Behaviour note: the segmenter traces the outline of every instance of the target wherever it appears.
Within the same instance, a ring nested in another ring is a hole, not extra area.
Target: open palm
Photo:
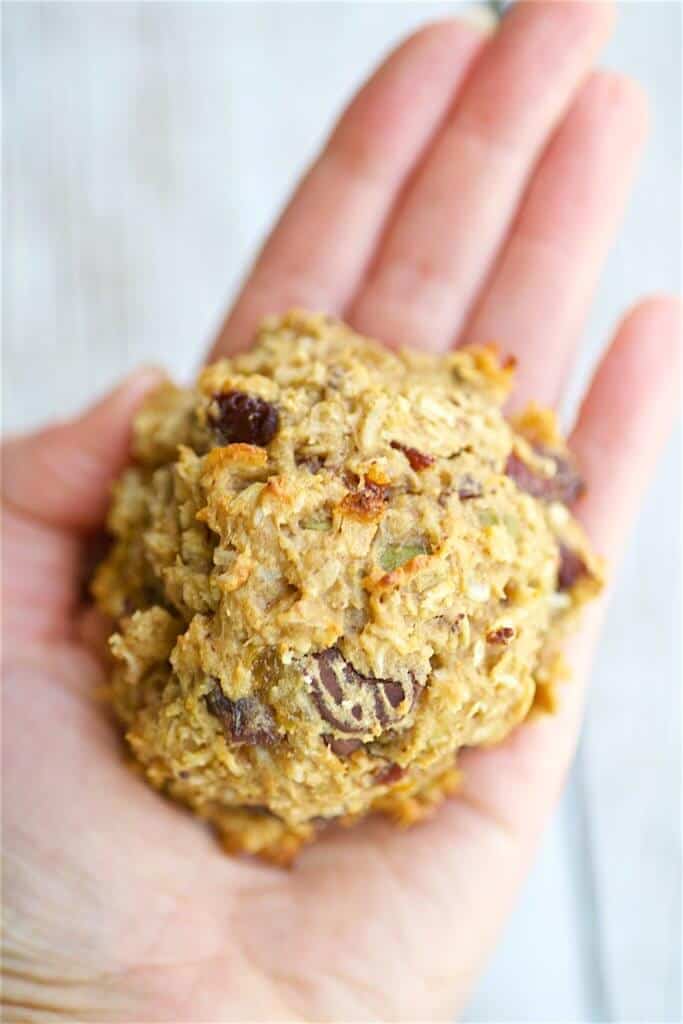
[[[7,1019],[132,1020],[387,1020],[449,1017],[461,1005],[510,907],[571,760],[581,713],[583,684],[601,611],[593,611],[571,652],[576,672],[555,716],[529,722],[497,749],[463,755],[464,789],[428,822],[402,834],[378,820],[322,838],[287,872],[225,857],[207,830],[182,810],[165,802],[123,765],[117,731],[96,695],[104,673],[91,644],[94,621],[81,604],[81,570],[88,536],[102,523],[109,483],[125,462],[131,413],[154,375],[142,372],[78,420],[4,445],[5,863],[5,995]],[[560,399],[586,307],[627,193],[645,132],[646,104],[633,82],[590,68],[611,24],[607,4],[538,3],[519,5],[490,37],[455,21],[429,26],[400,46],[354,99],[266,245],[221,332],[215,353],[246,346],[260,316],[296,305],[338,313],[360,330],[392,344],[409,343],[440,351],[460,342],[497,340],[520,359],[518,396],[554,403]],[[577,509],[598,548],[615,560],[675,411],[680,316],[677,300],[661,297],[644,301],[625,318],[591,386],[571,439],[589,484]]]

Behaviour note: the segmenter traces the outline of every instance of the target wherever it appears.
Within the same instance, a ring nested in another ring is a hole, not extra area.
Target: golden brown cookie
[[[93,585],[99,605],[120,622],[110,644],[116,660],[111,695],[135,756],[152,782],[218,827],[227,847],[286,861],[328,821],[352,822],[374,809],[412,823],[456,785],[455,757],[459,748],[499,742],[537,705],[550,706],[558,636],[577,607],[601,588],[601,568],[567,507],[581,492],[581,481],[551,413],[533,407],[511,424],[500,411],[514,375],[489,348],[462,349],[443,357],[387,350],[328,317],[296,312],[264,322],[253,350],[205,368],[193,390],[166,385],[149,399],[135,420],[134,464],[117,483],[108,525],[116,540]]]

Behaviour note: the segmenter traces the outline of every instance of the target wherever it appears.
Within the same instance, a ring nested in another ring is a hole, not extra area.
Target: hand
[[[93,620],[81,604],[80,573],[89,534],[102,522],[109,483],[125,462],[130,416],[152,378],[143,372],[78,420],[4,445],[5,802],[5,955],[7,1019],[46,1020],[59,1011],[66,1019],[127,1020],[407,1020],[449,1017],[462,1004],[510,908],[562,783],[577,739],[586,675],[601,613],[593,610],[571,651],[575,679],[562,690],[559,713],[527,723],[499,748],[464,755],[465,787],[427,823],[403,833],[378,820],[325,839],[305,852],[290,873],[227,858],[200,822],[163,800],[123,765],[117,732],[96,696],[104,674],[90,643]],[[640,90],[626,78],[589,70],[611,24],[607,5],[536,3],[515,8],[490,38],[455,21],[429,26],[400,46],[354,99],[266,245],[219,337],[216,353],[244,347],[261,315],[297,304],[339,313],[361,330],[391,343],[415,343],[440,351],[460,342],[496,339],[521,361],[518,397],[557,402],[576,347],[582,317],[625,199],[645,132],[646,108]],[[681,310],[673,298],[646,299],[624,319],[591,385],[571,438],[590,488],[577,509],[596,545],[614,565],[675,412]]]

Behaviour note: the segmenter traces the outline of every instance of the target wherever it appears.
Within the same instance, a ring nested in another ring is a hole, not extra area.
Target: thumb
[[[110,393],[76,419],[50,426],[34,433],[7,440],[2,447],[2,497],[4,502],[18,513],[61,529],[88,530],[98,527],[105,516],[111,482],[124,467],[128,458],[132,416],[146,393],[164,379],[162,372],[154,368],[142,368],[132,374]]]

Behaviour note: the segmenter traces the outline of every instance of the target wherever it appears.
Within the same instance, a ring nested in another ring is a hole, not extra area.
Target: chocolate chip
[[[323,740],[332,752],[339,757],[346,757],[348,756],[363,746],[363,742],[358,739],[342,739],[334,737],[328,734],[324,734]]]
[[[221,444],[243,443],[261,447],[267,446],[277,432],[279,421],[279,414],[274,405],[258,396],[239,391],[230,391],[214,395],[209,410],[209,420],[216,436]]]
[[[435,457],[412,447],[404,445],[393,440],[390,445],[393,449],[401,451],[406,457],[411,467],[414,471],[419,471],[432,465],[435,461]]]
[[[233,701],[226,697],[216,680],[213,690],[208,693],[205,698],[208,711],[220,721],[227,739],[236,744],[261,745],[270,745],[278,739],[274,717],[270,709],[255,697],[247,697]]]
[[[514,637],[515,631],[512,627],[504,626],[488,633],[486,637],[488,643],[493,644],[505,644]]]
[[[385,694],[388,701],[392,708],[397,708],[405,698],[404,690],[402,684],[394,681],[385,681],[383,685]]]
[[[532,496],[548,502],[557,501],[571,504],[584,493],[585,486],[574,463],[567,457],[540,447],[536,449],[539,454],[554,461],[556,472],[552,478],[544,476],[531,467],[512,451],[506,462],[505,473],[516,483],[519,488]]]
[[[374,774],[373,781],[379,785],[390,785],[400,780],[405,773],[404,769],[396,763],[389,763]]]
[[[391,727],[395,727],[412,709],[423,688],[412,679],[405,683],[390,679],[380,679],[362,675],[344,658],[338,648],[330,648],[313,656],[308,662],[305,673],[313,702],[321,718],[339,732],[355,736],[362,736]]]
[[[578,580],[588,574],[587,566],[581,557],[563,544],[559,544],[560,561],[558,570],[557,585],[558,591],[567,591],[571,589]]]
[[[465,474],[459,479],[457,489],[458,497],[463,501],[481,497],[483,493],[482,485],[469,474]]]

